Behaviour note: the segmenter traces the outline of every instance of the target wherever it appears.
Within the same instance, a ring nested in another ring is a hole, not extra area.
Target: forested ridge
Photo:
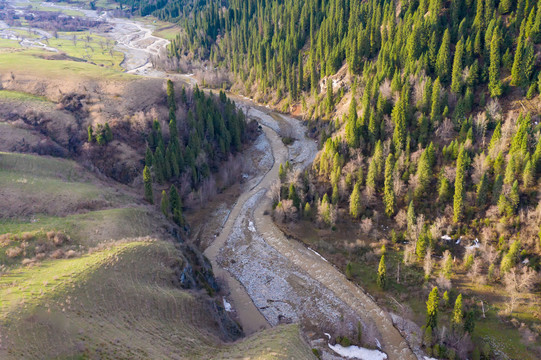
[[[220,3],[209,1],[192,2],[179,14],[165,10],[178,2],[168,1],[151,12],[156,17],[180,23],[183,29],[170,46],[169,56],[229,72],[235,89],[283,109],[301,112],[321,139],[321,150],[311,168],[301,174],[292,170],[288,163],[281,167],[279,185],[274,190],[275,219],[293,232],[299,228],[287,224],[317,224],[321,232],[357,228],[361,230],[348,234],[385,243],[388,249],[377,250],[336,245],[321,245],[341,254],[347,277],[366,283],[368,279],[355,274],[355,266],[369,265],[380,289],[397,296],[423,285],[429,298],[423,343],[426,352],[440,358],[493,357],[495,350],[474,335],[475,321],[481,321],[480,300],[491,303],[501,322],[519,317],[538,337],[541,333],[540,305],[539,276],[541,253],[541,206],[539,201],[541,165],[540,120],[541,0],[455,0],[387,1],[319,0],[297,1],[233,0]],[[517,356],[540,353],[535,341]],[[422,275],[400,278],[400,263],[406,267],[403,271]],[[438,326],[439,295],[437,286],[443,293]],[[379,255],[376,261],[366,257],[366,252]],[[398,269],[398,277],[386,275]],[[490,289],[490,296],[478,289]],[[143,9],[140,1],[133,9]],[[440,331],[447,325],[452,331]]]
[[[167,80],[167,104],[169,111],[168,127],[164,131],[159,120],[155,119],[147,139],[147,146],[143,174],[145,189],[145,200],[154,203],[153,182],[160,187],[170,184],[169,194],[162,190],[161,208],[165,215],[171,215],[173,220],[180,225],[184,224],[182,212],[182,198],[190,196],[206,200],[219,190],[217,186],[228,186],[231,178],[240,174],[221,176],[221,184],[217,184],[215,176],[221,166],[225,165],[232,155],[242,150],[243,145],[248,139],[245,116],[221,91],[218,98],[212,94],[207,95],[197,87],[187,91],[183,85],[180,96],[176,95],[173,81]],[[183,115],[177,122],[177,114]]]

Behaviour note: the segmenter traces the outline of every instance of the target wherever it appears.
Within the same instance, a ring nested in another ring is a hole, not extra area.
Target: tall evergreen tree
[[[436,73],[440,80],[445,83],[449,80],[450,62],[450,36],[449,29],[446,29],[443,36],[441,45],[438,54],[436,62]]]
[[[387,280],[386,277],[386,268],[385,259],[385,255],[384,253],[381,257],[378,268],[378,273],[377,282],[378,286],[382,289],[385,289]]]
[[[362,209],[362,204],[361,200],[360,187],[358,183],[356,183],[350,196],[350,201],[349,205],[350,213],[351,216],[356,219],[357,218],[361,215]]]
[[[386,160],[385,166],[384,185],[384,196],[385,212],[388,217],[393,216],[395,211],[396,202],[393,184],[393,176],[394,162],[393,155],[389,154]]]
[[[462,298],[462,294],[459,294],[455,301],[452,318],[451,317],[451,322],[452,328],[456,330],[463,327],[463,311]]]
[[[438,288],[434,287],[430,293],[428,299],[426,303],[427,307],[427,315],[426,326],[428,329],[429,325],[434,330],[437,326],[437,322],[439,306],[439,299]]]
[[[457,43],[456,47],[453,64],[452,72],[452,76],[451,91],[457,94],[462,91],[462,74],[463,70],[462,66],[462,62],[464,54],[464,47],[462,39]]]
[[[144,197],[148,202],[152,204],[153,202],[153,198],[152,179],[149,167],[145,166],[143,171],[144,191]]]
[[[466,172],[466,168],[468,161],[468,156],[465,149],[463,147],[459,154],[457,161],[456,173],[455,186],[453,214],[453,220],[455,223],[460,221],[463,216],[464,204],[465,182]]]
[[[500,29],[496,28],[493,33],[492,39],[490,45],[490,55],[489,78],[489,82],[488,86],[491,97],[499,97],[503,92],[502,85],[500,77],[500,66],[501,62],[500,53],[500,35],[499,30]]]

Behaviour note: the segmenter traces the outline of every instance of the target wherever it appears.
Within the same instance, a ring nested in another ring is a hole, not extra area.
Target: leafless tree
[[[407,215],[405,210],[401,208],[395,217],[395,221],[399,229],[404,229],[407,223]]]
[[[436,135],[440,138],[446,143],[450,142],[449,141],[453,136],[454,131],[454,127],[452,121],[448,118],[446,118],[438,127],[436,131]]]
[[[521,269],[513,268],[504,275],[503,281],[505,288],[509,295],[509,301],[507,310],[509,315],[513,312],[514,308],[521,296],[521,294],[530,291],[536,285],[539,279],[539,274],[532,269],[524,265]]]
[[[436,283],[439,289],[444,290],[450,290],[452,286],[451,280],[440,274],[436,280]]]
[[[406,185],[402,179],[400,178],[399,173],[397,169],[393,172],[393,189],[395,194],[397,198],[401,198],[405,193],[406,189]]]
[[[489,168],[489,165],[487,161],[485,153],[481,153],[476,155],[473,161],[473,168],[472,179],[474,183],[474,184],[478,184],[482,178],[483,174],[487,172]]]
[[[432,258],[432,249],[430,248],[428,248],[424,260],[423,267],[425,275],[425,277],[427,280],[430,276],[432,272],[434,264],[434,262]]]
[[[446,166],[444,169],[444,176],[448,179],[450,183],[454,183],[454,182],[456,178],[456,167],[454,166]]]
[[[406,246],[405,245],[403,258],[404,264],[409,265],[413,264],[415,260],[415,244],[414,242],[410,242]]]
[[[430,228],[430,233],[433,239],[439,239],[442,235],[443,230],[445,226],[445,220],[443,217],[439,217],[434,220],[434,221]]]
[[[488,119],[485,112],[481,112],[479,113],[478,113],[476,117],[475,116],[474,126],[476,137],[479,141],[479,138],[484,148],[485,142],[485,137],[488,124]]]
[[[386,78],[382,83],[379,88],[381,96],[382,96],[387,100],[391,98],[392,94],[391,82],[390,80]]]
[[[373,222],[371,218],[366,218],[361,221],[361,227],[362,231],[366,234],[369,234],[373,228]]]
[[[281,198],[280,199],[281,193],[280,188],[281,188],[279,180],[275,180],[271,185],[269,194],[271,199],[273,203],[277,203],[280,202]]]
[[[491,99],[486,106],[486,112],[489,118],[493,120],[495,122],[497,122],[501,120],[501,107],[497,98],[495,99]]]
[[[486,282],[486,278],[482,275],[484,267],[483,262],[483,261],[480,257],[476,257],[472,265],[468,274],[468,275],[474,282],[479,284],[483,284]]]

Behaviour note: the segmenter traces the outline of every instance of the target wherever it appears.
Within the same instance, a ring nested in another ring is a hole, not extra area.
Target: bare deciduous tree
[[[485,153],[481,153],[476,155],[473,161],[473,167],[474,169],[472,175],[472,179],[474,183],[474,184],[478,184],[482,178],[483,174],[487,172],[489,168],[489,165],[487,161]]]
[[[532,269],[524,265],[521,269],[513,268],[504,275],[503,281],[505,288],[509,295],[509,301],[507,310],[510,315],[513,311],[515,306],[521,297],[521,293],[529,291],[535,286],[539,279],[539,274]]]
[[[401,208],[395,217],[395,221],[399,229],[404,229],[407,223],[407,215],[405,210]]]
[[[449,141],[453,136],[454,130],[454,126],[452,122],[449,118],[446,118],[438,127],[436,131],[436,135],[442,139],[445,143],[448,143]]]
[[[424,259],[423,267],[425,275],[425,277],[427,280],[430,276],[431,275],[434,264],[434,262],[432,258],[432,249],[430,248],[428,248]]]

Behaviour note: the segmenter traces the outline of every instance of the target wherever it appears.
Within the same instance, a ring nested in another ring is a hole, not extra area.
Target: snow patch
[[[479,243],[478,239],[475,239],[474,244],[470,246],[467,246],[466,249],[473,249],[478,248],[480,247],[480,243]]]
[[[451,241],[452,239],[449,235],[445,234],[447,235],[443,235],[441,238],[442,240],[447,241]]]
[[[328,262],[324,257],[314,250],[309,247],[308,248],[308,249],[318,256],[323,260],[326,262]]]
[[[232,308],[231,304],[227,301],[225,297],[223,297],[223,302],[225,311],[228,312],[232,312]]]
[[[328,344],[329,348],[341,356],[348,359],[373,360],[382,360],[387,359],[387,355],[379,350],[372,350],[355,346],[344,347],[338,344],[334,345]]]
[[[253,222],[251,221],[249,221],[248,229],[253,233],[257,232],[256,231],[256,229]]]
[[[331,335],[329,333],[325,333],[323,334],[327,336],[329,340],[331,339]]]

